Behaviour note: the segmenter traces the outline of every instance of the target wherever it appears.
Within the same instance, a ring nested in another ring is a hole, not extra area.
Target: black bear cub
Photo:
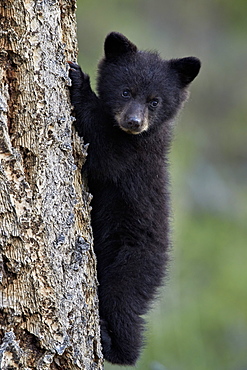
[[[193,56],[180,59],[162,60],[156,52],[139,51],[136,46],[120,33],[111,32],[106,38],[104,47],[106,56],[99,62],[98,85],[98,96],[92,91],[88,77],[77,64],[70,62],[69,74],[73,84],[70,89],[71,100],[76,116],[76,129],[89,145],[87,161],[84,166],[88,179],[89,189],[93,196],[91,214],[99,284],[99,307],[103,353],[106,360],[113,363],[125,365],[134,365],[140,353],[142,347],[144,323],[142,316],[146,313],[164,278],[170,244],[169,231],[169,181],[167,156],[171,146],[173,126],[172,122],[187,96],[187,87],[200,71],[200,61]]]

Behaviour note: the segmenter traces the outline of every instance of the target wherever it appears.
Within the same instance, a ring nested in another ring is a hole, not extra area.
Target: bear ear
[[[104,46],[105,54],[106,58],[113,58],[129,53],[133,53],[137,52],[137,47],[131,42],[123,35],[119,33],[115,32],[112,32],[106,37]]]
[[[199,59],[195,57],[187,57],[179,59],[174,59],[170,61],[170,65],[172,69],[173,69],[178,73],[179,77],[182,87],[184,87],[191,83],[195,78],[198,74],[201,66],[201,63]]]

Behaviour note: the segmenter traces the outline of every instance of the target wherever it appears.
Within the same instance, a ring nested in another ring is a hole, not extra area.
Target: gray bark
[[[73,130],[68,87],[69,82],[67,60],[75,60],[77,54],[75,0],[1,0],[0,11],[0,195],[0,369],[102,369],[98,313],[96,267],[95,256],[92,247],[92,233],[90,225],[90,196],[86,191],[81,174],[81,168],[87,152],[82,141]]]

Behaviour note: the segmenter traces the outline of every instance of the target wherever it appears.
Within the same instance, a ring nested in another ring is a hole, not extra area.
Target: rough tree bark
[[[98,320],[97,283],[89,211],[90,196],[82,185],[80,170],[85,158],[85,149],[82,142],[72,128],[71,106],[69,101],[67,60],[75,60],[77,54],[75,8],[75,0],[1,0],[0,11],[0,200],[0,369],[37,369],[41,370],[56,369],[103,369]]]

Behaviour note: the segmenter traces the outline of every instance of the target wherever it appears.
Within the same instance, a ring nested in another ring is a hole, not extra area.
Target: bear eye
[[[149,103],[149,106],[152,108],[156,108],[159,103],[159,99],[155,98],[156,99],[152,99]]]
[[[124,91],[123,89],[122,96],[122,97],[126,98],[130,98],[131,97],[131,93],[129,89],[125,89]]]

